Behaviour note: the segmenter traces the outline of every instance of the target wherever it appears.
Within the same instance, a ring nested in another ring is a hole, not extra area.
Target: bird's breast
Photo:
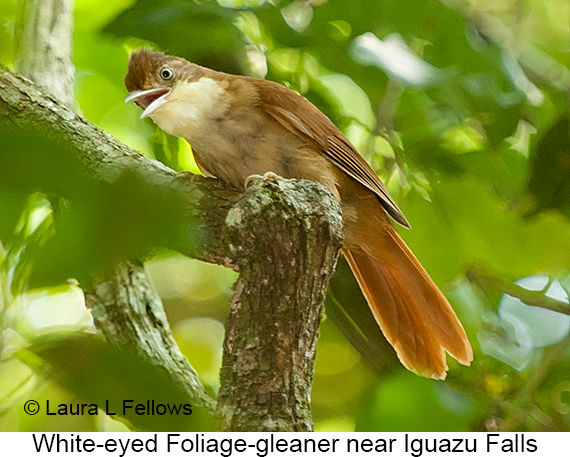
[[[246,178],[254,174],[262,175],[269,171],[286,178],[307,178],[304,172],[307,168],[309,157],[315,157],[314,153],[308,153],[306,146],[298,137],[265,121],[258,113],[243,113],[238,117],[233,113],[223,117],[206,119],[200,128],[193,128],[192,133],[187,139],[191,145],[198,161],[206,172],[221,179],[239,189],[243,189]]]

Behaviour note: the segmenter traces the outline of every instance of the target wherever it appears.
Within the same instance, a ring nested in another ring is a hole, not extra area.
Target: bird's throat
[[[226,111],[231,98],[225,90],[224,83],[205,77],[203,77],[197,81],[190,82],[182,81],[177,84],[168,96],[168,101],[150,115],[156,124],[167,133],[187,139],[191,144],[197,129],[203,129],[208,120],[222,116]]]

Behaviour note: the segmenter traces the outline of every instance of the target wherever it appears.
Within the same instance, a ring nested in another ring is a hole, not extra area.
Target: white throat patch
[[[215,118],[223,114],[226,110],[228,101],[222,101],[225,88],[223,84],[210,78],[202,77],[198,81],[192,82],[183,81],[176,84],[171,93],[165,97],[165,102],[153,112],[150,116],[159,127],[170,134],[188,139],[192,132],[201,127],[202,122],[207,118]]]

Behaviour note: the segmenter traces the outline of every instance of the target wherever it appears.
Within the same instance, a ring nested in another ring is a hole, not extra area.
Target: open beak
[[[127,103],[133,101],[144,110],[140,117],[142,119],[153,114],[157,109],[168,101],[166,98],[172,90],[168,88],[156,88],[142,91],[133,91],[128,94],[124,101]]]

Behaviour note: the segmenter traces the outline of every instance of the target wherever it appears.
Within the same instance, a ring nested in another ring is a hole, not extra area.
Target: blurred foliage
[[[139,109],[122,103],[125,93],[122,83],[130,50],[144,44],[219,70],[270,78],[299,91],[325,112],[376,168],[414,228],[401,234],[456,308],[474,346],[475,359],[471,367],[462,367],[450,360],[450,373],[445,384],[407,374],[380,339],[347,266],[341,264],[331,285],[319,343],[312,400],[316,428],[321,431],[380,430],[570,430],[570,355],[567,316],[552,311],[528,310],[514,283],[533,291],[533,300],[557,292],[556,299],[565,306],[570,288],[570,148],[568,107],[570,33],[568,0],[408,0],[274,0],[163,0],[76,0],[75,24],[76,97],[85,116],[130,146],[176,169],[197,170],[187,144],[158,132],[150,120],[138,121]],[[103,417],[54,423],[44,416],[25,416],[21,407],[28,398],[70,403],[75,396],[98,395],[96,386],[79,391],[71,384],[59,381],[64,388],[33,374],[14,354],[31,343],[34,354],[38,335],[58,330],[94,331],[75,284],[31,291],[29,258],[43,258],[49,271],[58,273],[50,283],[80,276],[77,265],[90,272],[97,257],[87,247],[96,240],[118,247],[150,252],[149,240],[166,227],[140,227],[135,234],[116,220],[121,211],[111,195],[105,195],[64,231],[52,213],[73,214],[79,210],[73,201],[52,199],[50,189],[30,185],[24,171],[5,177],[0,166],[0,329],[3,333],[0,364],[0,430],[115,430],[124,427]],[[177,339],[206,383],[216,390],[224,323],[234,273],[162,252],[146,265],[166,306]],[[16,0],[0,0],[0,62],[12,66]],[[22,139],[3,132],[0,163],[6,164],[22,145],[34,146],[49,168],[53,163],[40,153],[48,148],[53,158],[63,151],[34,138]],[[65,258],[39,254],[56,241],[70,253]],[[129,190],[144,195],[144,184],[131,177]],[[70,350],[55,344],[51,361],[63,369],[58,351]],[[75,180],[75,172],[51,167],[50,171]]]
[[[43,193],[48,213],[53,206],[58,217],[46,219],[46,229],[54,233],[35,242],[33,249],[24,250],[19,260],[21,264],[30,264],[34,267],[16,269],[15,279],[31,288],[61,284],[71,277],[83,282],[93,276],[102,277],[119,261],[130,258],[144,258],[155,247],[173,247],[181,239],[180,229],[184,222],[185,207],[183,199],[173,191],[149,184],[139,171],[128,170],[117,176],[110,185],[89,179],[82,170],[83,166],[66,144],[45,137],[44,133],[17,130],[4,127],[0,134],[0,161],[4,165],[0,171],[0,195],[5,195],[8,203],[8,218],[0,221],[0,233],[5,233],[7,241],[17,218],[19,199],[13,200],[14,192],[19,197],[28,193]],[[197,233],[191,222],[187,227],[190,233]],[[30,167],[29,162],[37,165]],[[76,255],[69,256],[70,251]]]
[[[118,351],[99,338],[91,335],[82,335],[50,334],[35,339],[30,347],[18,353],[18,357],[47,377],[55,380],[88,405],[96,405],[100,410],[96,414],[116,415],[129,422],[130,426],[138,430],[157,431],[204,431],[213,430],[213,425],[199,409],[192,407],[187,395],[181,387],[175,383],[163,368],[152,365],[149,361],[136,354]],[[50,409],[52,413],[58,410],[57,404],[51,403]],[[67,409],[71,411],[75,408],[66,404]]]

